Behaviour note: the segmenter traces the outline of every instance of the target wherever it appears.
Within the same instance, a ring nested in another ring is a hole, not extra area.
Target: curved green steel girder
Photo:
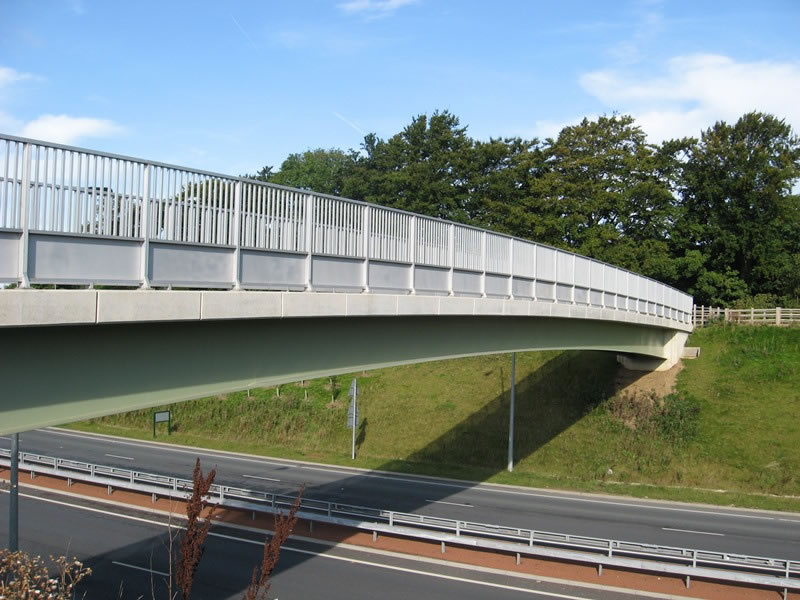
[[[25,430],[251,388],[368,369],[473,355],[548,349],[594,349],[663,358],[675,331],[647,326],[596,320],[525,317],[420,317],[362,317],[259,319],[190,322],[136,323],[108,325],[3,328],[3,355],[0,367],[3,389],[0,405],[0,435]]]

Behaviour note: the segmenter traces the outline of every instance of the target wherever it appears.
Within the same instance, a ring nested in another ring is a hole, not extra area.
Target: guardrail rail
[[[800,561],[658,545],[591,537],[480,523],[317,500],[303,497],[297,515],[303,519],[339,525],[384,534],[434,541],[442,544],[442,550],[450,544],[504,551],[513,554],[551,558],[597,565],[601,573],[603,566],[682,576],[689,587],[692,577],[715,581],[762,586],[775,589],[800,591]],[[20,452],[19,468],[31,473],[52,476],[106,486],[110,495],[114,487],[171,498],[185,499],[191,496],[193,485],[191,480],[29,453]],[[213,484],[208,499],[224,507],[259,512],[288,511],[297,497],[230,486]],[[0,465],[10,466],[10,450],[0,449]]]
[[[692,321],[694,326],[703,327],[711,322],[720,321],[743,324],[786,326],[800,323],[800,308],[753,308],[737,309],[694,305],[692,313]]]
[[[0,134],[0,283],[104,285],[143,287],[365,292],[511,298],[613,309],[666,319],[684,329],[691,324],[692,298],[669,286],[621,268],[555,248],[495,232],[353,200],[216,173]]]

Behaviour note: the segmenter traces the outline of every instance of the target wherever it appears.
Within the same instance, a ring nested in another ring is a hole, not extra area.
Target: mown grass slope
[[[797,420],[800,397],[800,329],[725,326],[695,331],[689,343],[703,348],[700,359],[687,362],[677,382],[678,394],[661,401],[644,394],[614,397],[615,356],[598,352],[545,352],[517,354],[517,421],[514,474],[505,472],[508,428],[510,357],[497,355],[419,364],[282,386],[278,395],[275,389],[263,389],[171,405],[175,429],[169,441],[316,461],[501,482],[742,505],[800,510],[800,480],[800,427]],[[152,436],[152,411],[138,411],[71,425],[79,429],[147,438]],[[354,376],[359,378],[361,415],[356,462],[349,461],[351,431],[346,427],[347,391]]]

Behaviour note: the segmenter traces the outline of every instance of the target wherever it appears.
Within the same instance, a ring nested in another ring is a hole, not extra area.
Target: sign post
[[[347,421],[348,427],[352,428],[352,436],[351,459],[355,460],[355,451],[356,431],[359,420],[359,414],[357,398],[358,394],[358,388],[357,379],[353,378],[348,395],[352,398],[348,410]]]
[[[515,380],[516,354],[512,352],[511,379],[510,402],[509,429],[508,452],[508,464],[507,468],[509,472],[513,472],[514,452],[514,434],[515,400]]]
[[[12,434],[11,453],[11,464],[9,504],[9,551],[14,552],[19,551],[18,528],[18,466],[19,444],[19,433]]]
[[[153,437],[156,438],[156,423],[166,422],[168,435],[170,435],[171,431],[171,411],[161,411],[153,413]]]

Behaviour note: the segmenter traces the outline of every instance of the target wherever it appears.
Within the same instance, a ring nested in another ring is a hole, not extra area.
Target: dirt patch
[[[634,395],[645,394],[652,391],[659,398],[663,398],[674,391],[678,373],[683,369],[683,365],[680,361],[669,370],[648,372],[628,370],[619,365],[615,378],[615,394],[623,393]]]

